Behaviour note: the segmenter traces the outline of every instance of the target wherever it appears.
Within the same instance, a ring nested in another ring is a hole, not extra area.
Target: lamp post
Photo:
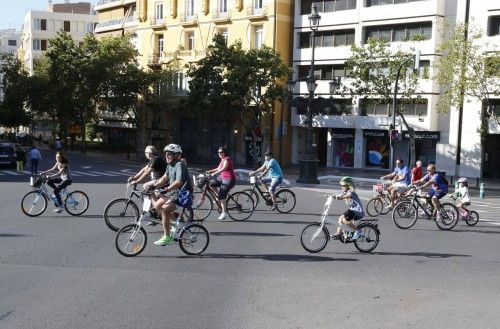
[[[317,177],[317,163],[318,161],[315,147],[313,150],[313,132],[312,128],[313,114],[312,103],[313,105],[314,92],[317,86],[314,74],[315,41],[315,32],[317,31],[321,17],[317,11],[316,4],[313,2],[311,6],[311,13],[308,17],[311,31],[311,44],[312,50],[311,63],[309,75],[306,81],[308,92],[309,93],[308,97],[307,116],[306,125],[307,133],[306,131],[305,151],[302,159],[299,160],[300,164],[300,168],[299,177],[297,181],[298,183],[319,184],[319,181]]]

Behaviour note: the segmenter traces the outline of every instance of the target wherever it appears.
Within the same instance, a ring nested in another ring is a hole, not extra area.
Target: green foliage
[[[25,125],[29,124],[29,118],[24,108],[25,101],[29,90],[28,81],[28,73],[23,69],[22,64],[18,59],[11,55],[4,55],[0,57],[0,72],[2,75],[2,84],[4,88],[4,98],[0,105],[0,125],[8,127],[16,127],[20,125]]]

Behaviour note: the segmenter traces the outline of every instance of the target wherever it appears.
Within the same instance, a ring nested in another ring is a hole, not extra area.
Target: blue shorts
[[[434,198],[440,199],[446,195],[447,193],[448,192],[439,191],[439,192],[433,189],[430,189],[427,193],[429,197]]]
[[[283,178],[281,177],[271,177],[273,178],[266,177],[261,180],[268,185],[268,190],[270,193],[274,193],[279,184],[281,184],[283,180]]]

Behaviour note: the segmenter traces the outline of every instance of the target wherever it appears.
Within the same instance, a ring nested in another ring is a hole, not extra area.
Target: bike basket
[[[34,187],[35,188],[40,188],[43,183],[43,178],[41,177],[39,177],[35,179],[32,176],[30,179],[30,186]]]
[[[180,206],[185,207],[191,206],[193,202],[193,197],[190,191],[188,190],[183,190],[179,192],[178,197],[178,202]]]
[[[384,188],[384,184],[382,183],[378,183],[375,185],[373,185],[373,190],[379,193],[383,192]]]
[[[195,186],[197,186],[199,188],[203,188],[208,181],[208,180],[207,176],[203,175],[199,175],[199,176],[195,178]]]
[[[253,184],[255,183],[256,179],[254,176],[251,176],[250,179],[250,183]]]

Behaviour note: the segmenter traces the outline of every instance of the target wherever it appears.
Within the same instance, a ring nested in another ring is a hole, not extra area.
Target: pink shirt
[[[227,169],[221,172],[220,175],[223,180],[231,180],[236,179],[236,174],[235,176],[234,169],[232,159],[228,156],[224,157],[226,158],[222,158],[220,163],[217,169],[219,170],[223,168],[224,160],[228,161],[227,162]]]

